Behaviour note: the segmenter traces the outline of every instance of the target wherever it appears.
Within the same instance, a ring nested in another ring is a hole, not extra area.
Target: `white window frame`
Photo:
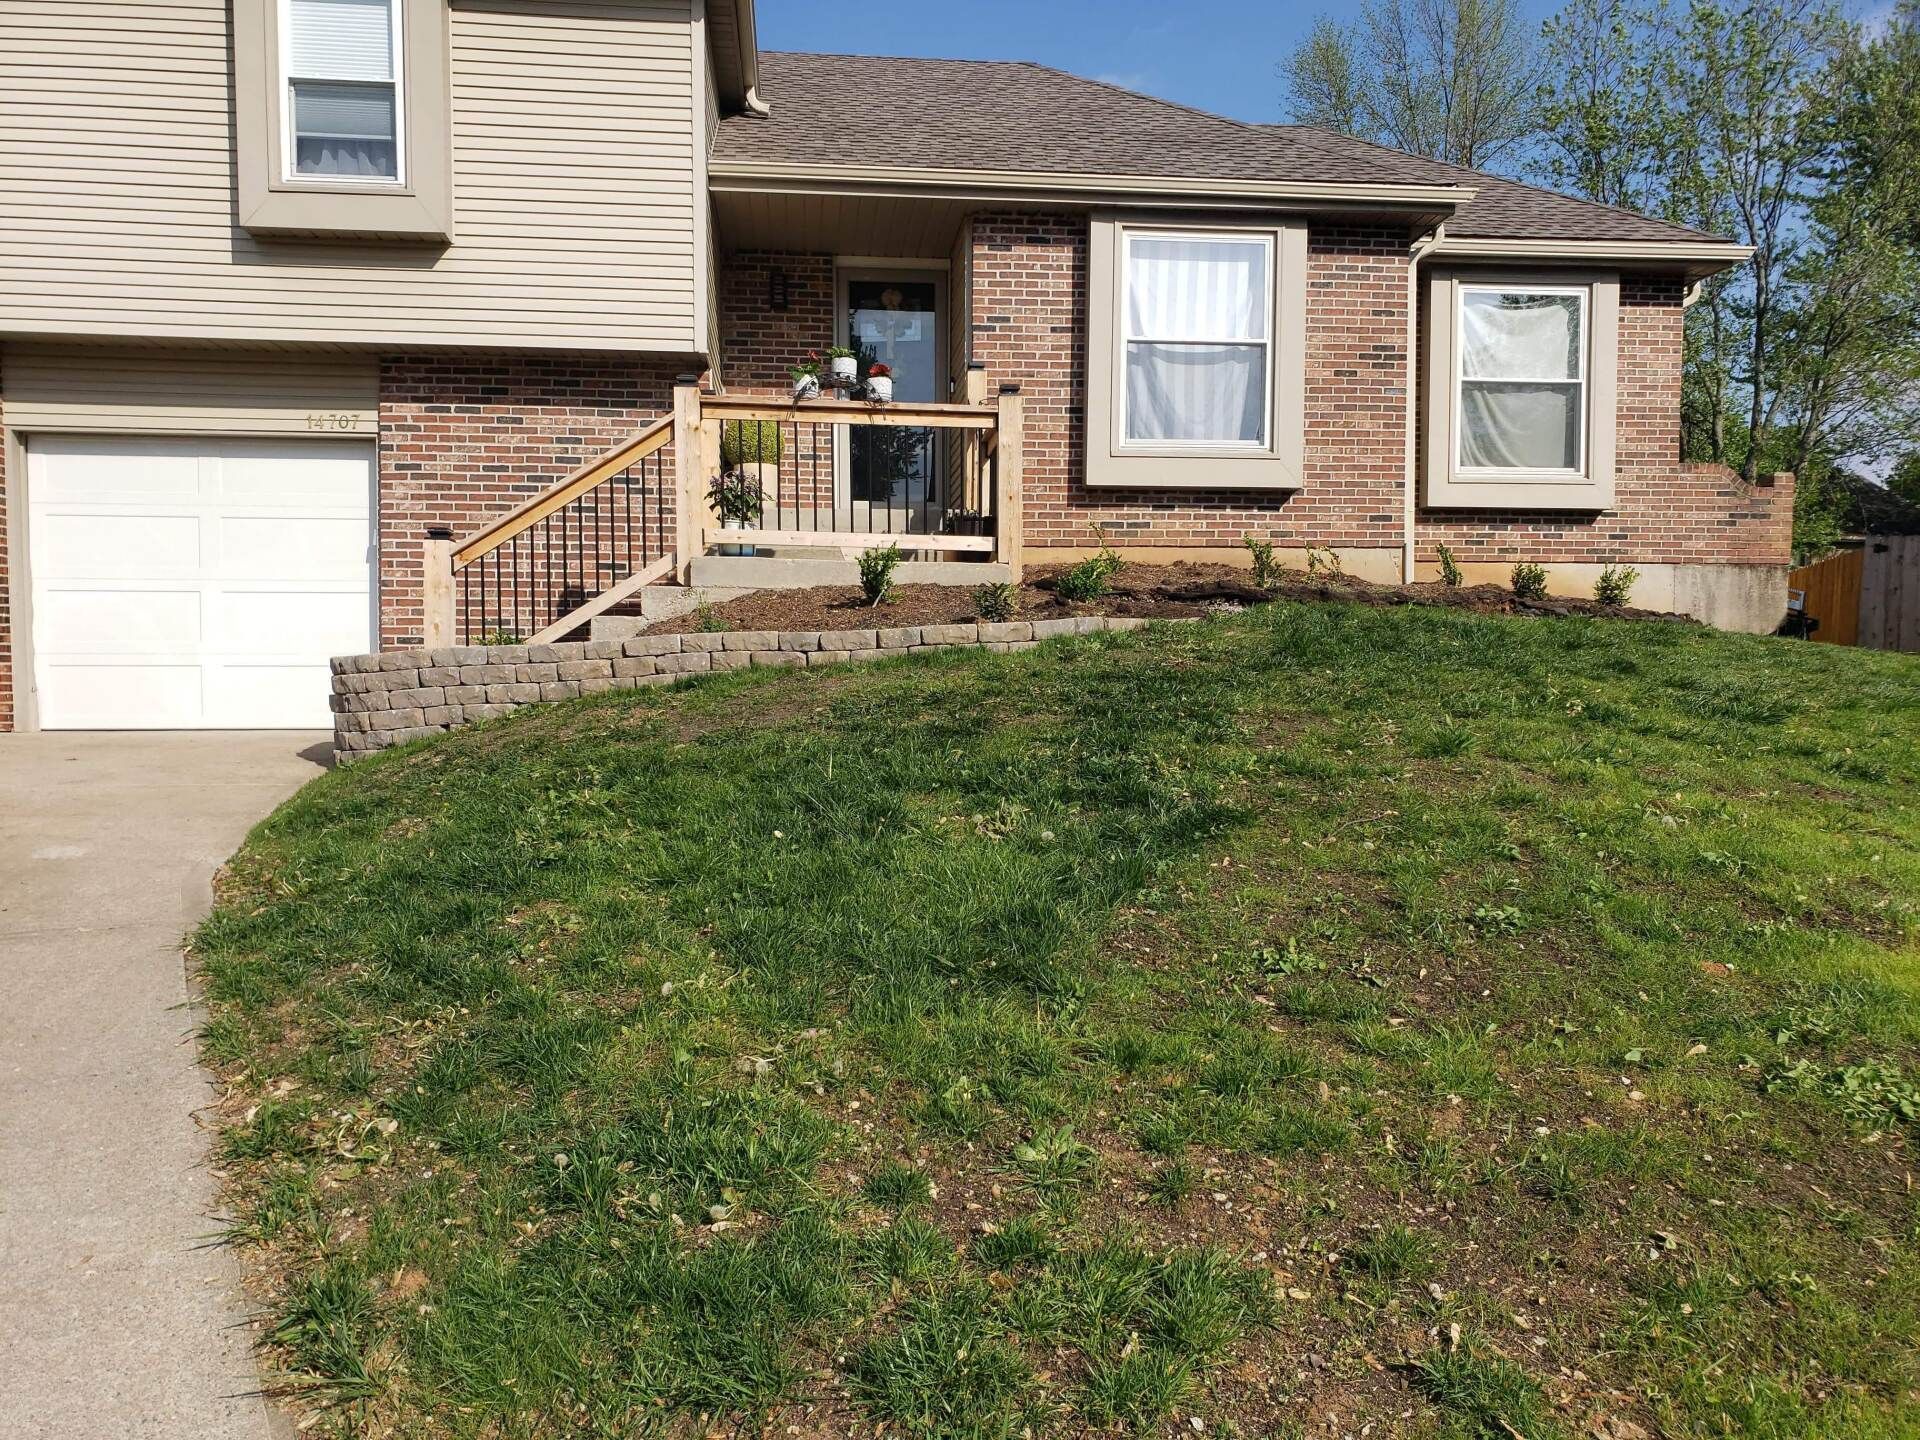
[[[1593,333],[1591,284],[1529,284],[1490,282],[1461,282],[1456,310],[1451,391],[1453,452],[1451,459],[1453,472],[1466,480],[1523,480],[1530,477],[1559,480],[1588,475]],[[1461,461],[1465,443],[1464,394],[1469,382],[1578,387],[1577,462],[1571,467],[1507,467],[1467,466]],[[1476,294],[1572,296],[1579,301],[1579,372],[1573,377],[1544,377],[1526,376],[1470,377],[1465,374],[1466,341],[1465,326],[1469,297]]]
[[[1261,455],[1270,453],[1273,437],[1276,351],[1274,334],[1275,292],[1278,281],[1276,234],[1270,229],[1234,229],[1191,230],[1126,226],[1121,236],[1117,366],[1119,423],[1117,453],[1145,455],[1207,453]],[[1173,339],[1133,334],[1131,326],[1130,286],[1134,243],[1143,239],[1260,245],[1264,257],[1265,336],[1197,340]],[[1173,346],[1260,346],[1263,352],[1261,433],[1257,440],[1140,440],[1130,437],[1130,387],[1125,383],[1132,345],[1137,343]]]
[[[281,125],[279,174],[282,185],[332,188],[338,186],[360,189],[404,189],[408,184],[407,110],[404,0],[386,0],[389,14],[395,117],[395,176],[309,175],[296,170],[297,158],[294,85],[302,77],[320,83],[348,83],[317,76],[297,77],[293,74],[291,50],[292,31],[291,0],[276,0],[279,50],[277,62]]]

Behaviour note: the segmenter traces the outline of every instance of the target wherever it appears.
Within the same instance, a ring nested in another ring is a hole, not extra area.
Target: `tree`
[[[1535,52],[1516,0],[1363,0],[1357,20],[1348,26],[1322,16],[1307,39],[1283,65],[1292,118],[1472,169],[1513,160],[1537,131]]]
[[[1675,145],[1671,91],[1673,64],[1667,42],[1672,30],[1663,0],[1644,6],[1632,0],[1574,0],[1542,26],[1544,70],[1553,79],[1539,88],[1540,151],[1535,166],[1548,186],[1603,203],[1659,213],[1668,207]]]

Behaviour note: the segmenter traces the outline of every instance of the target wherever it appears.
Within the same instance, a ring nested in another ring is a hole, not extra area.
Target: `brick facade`
[[[1681,462],[1681,404],[1685,283],[1679,277],[1625,277],[1621,285],[1614,509],[1595,515],[1501,511],[1420,511],[1418,518],[1421,560],[1437,560],[1435,545],[1446,543],[1462,563],[1527,560],[1549,563],[1786,564],[1791,553],[1793,481],[1785,475],[1752,487],[1725,466]]]
[[[987,213],[971,220],[971,352],[996,380],[1020,383],[1028,403],[1027,542],[1031,547],[1087,547],[1094,523],[1114,546],[1235,549],[1251,533],[1288,547],[1325,546],[1396,553],[1401,543],[1405,436],[1407,236],[1390,228],[1314,225],[1309,244],[1305,485],[1299,493],[1091,491],[1084,484],[1088,232],[1084,217]],[[1616,507],[1598,515],[1425,511],[1418,516],[1420,557],[1431,562],[1435,543],[1449,543],[1464,561],[1525,558],[1553,562],[1785,565],[1790,555],[1792,480],[1750,487],[1722,467],[1679,462],[1683,283],[1675,277],[1623,280]]]
[[[386,649],[422,644],[422,589],[424,546],[428,526],[444,526],[461,535],[537,493],[632,432],[671,411],[673,384],[691,362],[656,356],[408,354],[382,357],[379,379],[380,469],[378,492],[380,643]],[[670,447],[665,459],[670,518],[672,459]]]

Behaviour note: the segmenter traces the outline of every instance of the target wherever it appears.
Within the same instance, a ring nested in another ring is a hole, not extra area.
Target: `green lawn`
[[[952,655],[828,673],[756,672],[539,709],[318,779],[253,834],[194,946],[212,1004],[204,1051],[234,1088],[223,1144],[232,1226],[270,1315],[269,1358],[317,1432],[494,1437],[672,1435],[1020,1437],[1064,1434],[1553,1436],[1920,1436],[1920,808],[1920,660],[1674,626],[1279,604],[1230,619],[1061,643],[1021,656]]]

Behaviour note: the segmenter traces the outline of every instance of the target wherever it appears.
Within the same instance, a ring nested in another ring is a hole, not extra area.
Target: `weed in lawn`
[[[1097,1163],[1097,1155],[1090,1147],[1076,1139],[1071,1126],[1037,1127],[1029,1140],[1013,1147],[1013,1159],[1018,1169],[1036,1189],[1046,1193],[1082,1183],[1091,1175]]]
[[[896,1211],[902,1210],[911,1205],[925,1203],[932,1198],[933,1186],[925,1172],[911,1165],[896,1161],[883,1161],[865,1182],[864,1191],[867,1198],[874,1203]]]
[[[1475,1343],[1463,1343],[1458,1349],[1434,1349],[1416,1359],[1411,1369],[1415,1386],[1450,1417],[1461,1440],[1510,1440],[1517,1434],[1531,1440],[1555,1440],[1565,1432],[1550,1420],[1539,1386],[1524,1370]]]
[[[966,1286],[944,1294],[909,1300],[895,1329],[869,1342],[857,1356],[852,1370],[857,1391],[875,1413],[901,1426],[907,1434],[950,1440],[1009,1440],[1025,1427],[1023,1409],[1034,1383],[1030,1365],[992,1316],[985,1286]]]
[[[1196,1168],[1182,1160],[1173,1160],[1161,1165],[1151,1172],[1146,1183],[1147,1191],[1158,1204],[1170,1208],[1176,1208],[1198,1190],[1200,1176]]]
[[[1435,1269],[1435,1242],[1429,1237],[1403,1224],[1393,1223],[1363,1236],[1347,1247],[1342,1263],[1353,1273],[1388,1286],[1407,1281],[1425,1280]]]

